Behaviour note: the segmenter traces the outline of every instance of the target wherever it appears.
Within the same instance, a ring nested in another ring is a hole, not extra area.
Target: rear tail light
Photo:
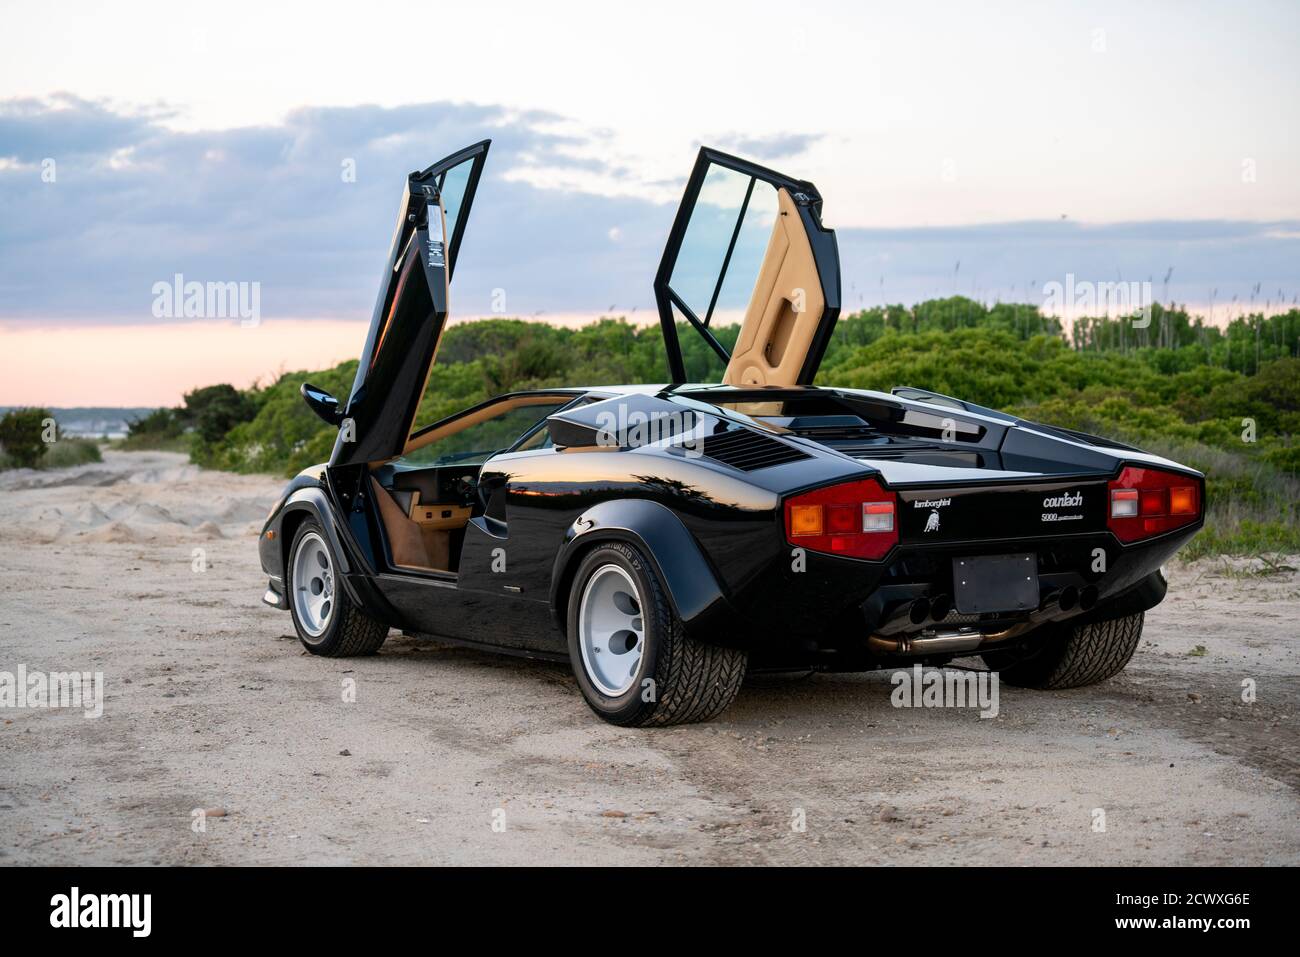
[[[1201,514],[1201,488],[1199,482],[1185,476],[1154,469],[1125,467],[1117,478],[1108,483],[1110,506],[1107,525],[1120,541],[1127,543],[1163,533],[1194,522]]]
[[[1135,489],[1111,489],[1111,518],[1125,518],[1138,516],[1139,507],[1139,492]]]
[[[785,524],[789,544],[808,550],[850,557],[876,559],[882,558],[897,543],[896,496],[871,478],[822,488],[791,497],[785,501]]]
[[[794,536],[821,536],[825,533],[824,518],[824,508],[820,505],[801,504],[787,507],[787,523],[789,535]]]
[[[1169,515],[1195,515],[1199,514],[1197,489],[1191,485],[1183,487],[1170,487],[1169,492]]]
[[[892,500],[887,502],[869,502],[862,504],[863,532],[890,532],[894,531],[895,511],[895,504]]]

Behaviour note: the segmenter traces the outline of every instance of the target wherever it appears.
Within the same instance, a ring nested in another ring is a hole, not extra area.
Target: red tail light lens
[[[1127,543],[1160,534],[1194,522],[1201,515],[1200,484],[1185,476],[1153,469],[1126,467],[1116,479],[1108,483],[1110,503],[1107,525],[1120,541]]]
[[[868,479],[818,489],[786,499],[784,508],[787,539],[792,545],[812,551],[857,558],[880,559],[898,542],[896,515],[896,496],[874,480]]]

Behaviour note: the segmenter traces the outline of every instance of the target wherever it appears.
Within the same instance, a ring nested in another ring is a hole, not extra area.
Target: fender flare
[[[292,544],[290,537],[283,534],[283,528],[286,517],[296,512],[303,512],[312,517],[321,525],[341,573],[338,577],[351,600],[361,608],[371,611],[382,610],[386,606],[370,582],[370,573],[357,568],[353,550],[348,547],[339,529],[339,524],[325,489],[317,483],[291,491],[268,526],[274,525],[280,533],[280,567],[282,575],[287,572],[288,552]],[[359,580],[366,583],[358,588]]]
[[[282,531],[285,516],[294,512],[304,512],[316,519],[324,530],[329,545],[339,564],[341,573],[338,577],[351,600],[368,615],[393,627],[405,627],[403,616],[394,608],[377,583],[377,572],[364,548],[360,547],[335,505],[327,487],[315,482],[291,491],[272,522]],[[290,541],[282,541],[286,564]]]
[[[674,610],[690,636],[718,643],[725,642],[727,625],[734,620],[727,594],[697,541],[675,513],[664,505],[645,499],[621,499],[602,502],[585,511],[567,529],[553,565],[550,598],[551,612],[562,632],[567,631],[567,605],[573,576],[576,572],[580,555],[589,545],[606,541],[621,541],[637,546],[650,560],[666,590]]]
[[[341,572],[346,575],[352,571],[349,555],[339,535],[336,521],[331,507],[323,489],[319,487],[309,487],[296,490],[286,499],[281,511],[282,516],[295,511],[306,511],[313,515],[325,531],[330,547],[339,563]],[[291,542],[285,541],[283,545],[286,555]]]

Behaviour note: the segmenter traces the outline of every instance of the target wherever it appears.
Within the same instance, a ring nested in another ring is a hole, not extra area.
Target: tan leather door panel
[[[794,385],[817,332],[825,304],[814,256],[794,202],[787,190],[781,187],[778,191],[779,214],[776,218],[760,272],[724,377],[724,383],[737,386]]]

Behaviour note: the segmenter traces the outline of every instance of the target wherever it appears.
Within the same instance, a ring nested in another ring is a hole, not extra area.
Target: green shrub
[[[218,444],[235,425],[251,420],[258,412],[258,402],[253,394],[239,391],[229,384],[220,384],[197,389],[185,394],[181,417],[194,430],[200,449]]]
[[[1271,465],[1280,470],[1300,476],[1300,445],[1285,445],[1267,449],[1264,453],[1264,459]]]
[[[128,424],[128,435],[119,443],[121,448],[132,450],[163,449],[178,451],[188,451],[188,442],[184,437],[184,425],[177,410],[168,408],[158,408],[152,412]]]
[[[0,420],[0,443],[10,467],[38,467],[50,444],[57,436],[57,426],[52,426],[53,420],[50,411],[40,408],[23,408],[9,411]]]
[[[96,441],[82,438],[68,438],[60,437],[48,450],[41,464],[41,468],[62,468],[103,461],[99,445]]]
[[[299,392],[302,382],[309,381],[345,402],[356,374],[357,360],[352,360],[325,371],[287,373],[259,394],[257,412],[252,418],[234,426],[210,449],[205,463],[211,467],[243,472],[267,472],[291,475],[308,466],[328,459],[338,430],[322,421],[306,405]]]

